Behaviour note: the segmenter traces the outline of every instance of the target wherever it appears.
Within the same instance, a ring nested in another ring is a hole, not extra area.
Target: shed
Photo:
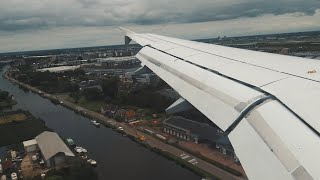
[[[57,166],[62,165],[68,162],[69,158],[74,157],[74,155],[71,151],[62,140],[56,133],[52,132],[45,131],[36,137],[35,139],[37,142],[42,156],[46,163],[48,167],[53,167]]]
[[[38,150],[38,144],[36,140],[34,139],[26,141],[23,142],[24,148],[27,153],[36,152],[34,151]]]

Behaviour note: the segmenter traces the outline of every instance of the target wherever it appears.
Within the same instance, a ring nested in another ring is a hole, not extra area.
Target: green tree
[[[112,79],[104,80],[101,85],[103,90],[104,95],[110,97],[116,97],[118,93],[118,89],[119,79],[117,78],[110,78]]]
[[[101,98],[102,97],[102,93],[100,89],[96,88],[91,88],[83,90],[82,94],[84,95],[87,100],[97,100]]]
[[[87,162],[82,161],[78,160],[80,161],[75,161],[72,165],[70,170],[70,174],[68,178],[66,179],[71,180],[78,180],[82,179],[89,180],[97,180],[97,175],[93,168],[86,163]]]

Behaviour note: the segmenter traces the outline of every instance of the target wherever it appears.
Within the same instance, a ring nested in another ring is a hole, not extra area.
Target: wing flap
[[[320,102],[319,98],[320,96],[320,84],[316,82],[295,77],[290,77],[290,78],[279,81],[268,85],[262,88],[266,91],[272,94],[276,97],[293,111],[297,114],[306,122],[311,126],[320,134],[320,110],[319,112]]]
[[[318,155],[314,156],[320,149],[320,142],[318,136],[313,132],[283,105],[276,101],[270,101],[261,105],[252,112],[230,133],[229,138],[235,149],[237,156],[240,158],[243,165],[246,170],[247,175],[253,179],[295,179],[295,180],[303,178],[312,179],[320,179],[320,174],[314,163],[319,162],[320,158]]]

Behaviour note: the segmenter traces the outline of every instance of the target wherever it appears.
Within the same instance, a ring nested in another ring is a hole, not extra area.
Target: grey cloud
[[[36,0],[2,0],[0,3],[0,30],[5,31],[31,30],[40,28],[44,29],[56,27],[103,26],[126,24],[151,24],[174,23],[190,23],[232,19],[244,17],[256,17],[265,14],[272,14],[277,15],[296,12],[300,12],[311,16],[320,5],[320,1],[311,0],[307,1],[299,0],[270,0],[266,1],[260,0],[218,0],[214,1],[210,0],[195,1],[189,0],[164,0],[160,1],[150,0],[57,0],[44,0],[40,1]]]
[[[198,39],[215,37],[220,36],[233,36],[250,35],[272,33],[318,30],[320,29],[320,8],[311,16],[304,13],[290,13],[279,15],[268,14],[252,18],[241,18],[226,20],[197,23],[173,24],[143,25],[136,25],[126,26],[127,28],[137,32],[141,32],[154,33],[174,37],[186,39]],[[123,43],[123,34],[114,26],[92,26],[90,27],[62,27],[50,28],[43,30],[36,29],[31,31],[26,31],[17,33],[6,31],[0,31],[0,52],[17,51],[44,49],[49,49],[73,47],[96,46],[104,45],[121,44]]]

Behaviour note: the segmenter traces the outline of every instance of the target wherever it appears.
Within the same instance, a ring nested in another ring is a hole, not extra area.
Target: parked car
[[[14,172],[11,174],[11,179],[14,180],[18,180],[17,174]]]

